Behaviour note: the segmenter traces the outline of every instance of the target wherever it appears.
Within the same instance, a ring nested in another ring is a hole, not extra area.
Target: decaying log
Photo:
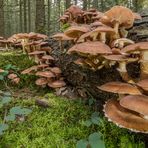
[[[48,42],[50,46],[54,49],[53,52],[53,56],[57,57],[57,64],[62,70],[64,76],[69,87],[73,88],[80,96],[84,98],[88,98],[92,97],[103,102],[108,99],[113,98],[112,94],[104,92],[98,90],[96,86],[98,86],[110,81],[116,81],[120,80],[121,82],[121,77],[116,69],[117,65],[113,67],[109,68],[104,68],[100,70],[94,71],[90,69],[86,68],[84,68],[73,63],[74,60],[77,59],[77,56],[72,56],[61,52],[59,47],[59,43],[56,41],[50,38]],[[147,10],[147,14],[142,13],[142,20],[139,20],[135,22],[134,27],[129,30],[129,33],[128,37],[133,40],[137,42],[142,41],[148,41],[148,12]],[[139,76],[139,71],[140,71],[138,63],[134,63],[127,65],[127,69],[131,77],[135,77],[134,78]],[[70,46],[69,42],[68,44],[66,41],[63,46],[67,50]]]

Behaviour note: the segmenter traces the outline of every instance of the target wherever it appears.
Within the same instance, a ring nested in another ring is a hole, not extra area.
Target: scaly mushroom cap
[[[60,68],[58,67],[55,67],[48,69],[56,75],[60,75],[62,72]]]
[[[111,34],[115,34],[115,33],[114,29],[108,26],[101,26],[97,27],[94,31],[93,29],[92,34],[95,33],[105,32]]]
[[[12,80],[13,79],[17,78],[17,75],[15,74],[9,74],[7,77]]]
[[[101,86],[96,87],[99,88],[101,90],[114,93],[123,94],[137,95],[141,95],[141,94],[140,90],[136,87],[132,85],[127,83],[117,82],[110,82],[105,84]]]
[[[91,30],[89,28],[88,26],[72,26],[68,28],[64,33],[69,37],[73,38],[77,38],[81,36],[83,34]]]
[[[94,42],[86,42],[74,45],[73,47],[68,50],[68,54],[75,53],[81,54],[85,54],[86,56],[89,55],[95,56],[101,54],[110,54],[112,53],[110,47],[103,43],[98,41]]]
[[[62,33],[58,33],[54,35],[51,37],[57,40],[61,40],[63,41],[66,40],[64,41],[69,40],[73,40],[73,38],[68,37],[66,34]]]
[[[143,90],[148,91],[148,79],[146,79],[139,81],[137,84],[137,86],[141,87]]]
[[[137,51],[148,50],[148,42],[140,42],[138,43],[132,44],[125,47],[120,51],[123,53],[131,53]]]
[[[116,23],[118,22],[119,24],[119,26],[124,26],[125,28],[129,28],[133,26],[134,21],[134,17],[133,12],[129,9],[125,7],[121,6],[115,6],[111,8],[111,9],[104,13],[104,15],[101,19],[101,22],[107,25],[111,25],[113,27],[115,24]]]
[[[119,102],[121,106],[125,108],[136,112],[142,114],[145,119],[147,118],[148,120],[148,96],[140,95],[136,95],[132,96],[134,95],[131,95],[124,97],[121,99],[120,98],[120,102]]]
[[[52,78],[56,76],[50,71],[39,71],[41,72],[37,72],[36,75],[37,76],[48,78]]]
[[[29,39],[29,35],[26,33],[17,33],[19,34],[15,34],[15,38],[18,39],[26,39],[24,38]]]
[[[111,121],[117,125],[117,126],[125,128],[135,132],[148,133],[148,120],[144,119],[134,112],[124,108],[120,105],[118,101],[114,99],[109,99],[111,100],[108,100],[104,107],[105,116],[110,120],[108,121]]]
[[[65,82],[61,80],[59,80],[49,83],[48,84],[49,87],[54,88],[60,88],[66,85],[66,83]]]
[[[43,58],[41,59],[46,60],[51,60],[51,61],[55,60],[52,56],[48,55],[45,55],[41,57]]]
[[[80,7],[79,7],[75,5],[72,5],[65,11],[71,13],[73,17],[74,18],[78,16],[78,15],[83,13],[83,12]]]
[[[48,82],[46,78],[40,78],[36,80],[35,84],[39,86],[42,86],[47,84]]]

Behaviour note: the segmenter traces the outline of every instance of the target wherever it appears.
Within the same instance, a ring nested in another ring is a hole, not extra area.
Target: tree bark
[[[71,4],[71,0],[65,0],[65,6],[67,10],[69,8]]]
[[[0,0],[0,36],[5,36],[5,32],[4,21],[4,1],[2,0]]]
[[[26,7],[27,9],[26,0],[24,0],[24,32],[27,32],[27,14]]]
[[[28,32],[32,31],[31,30],[31,13],[30,0],[28,0]]]
[[[44,0],[36,0],[36,18],[35,22],[36,26],[36,32],[43,33],[45,33],[45,9]]]

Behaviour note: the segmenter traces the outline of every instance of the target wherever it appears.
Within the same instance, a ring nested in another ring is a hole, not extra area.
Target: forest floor
[[[72,100],[55,96],[51,90],[47,89],[42,89],[38,87],[34,84],[36,77],[30,76],[19,75],[21,79],[21,83],[17,86],[13,86],[7,81],[7,89],[12,92],[13,100],[10,106],[18,105],[21,106],[26,107],[32,110],[32,113],[27,117],[25,121],[21,122],[16,121],[10,124],[9,128],[0,138],[0,148],[75,148],[78,141],[82,139],[87,139],[89,135],[95,132],[101,132],[104,138],[105,143],[107,148],[145,148],[144,143],[142,140],[143,136],[139,134],[135,134],[127,130],[118,128],[117,126],[107,121],[94,107],[95,101],[89,100],[80,100],[82,99]],[[11,51],[5,52],[1,51],[0,56],[0,68],[4,68],[6,65],[10,64],[18,68],[18,72],[23,70],[35,64],[30,59],[20,51]],[[49,104],[48,108],[41,107],[35,104],[35,99],[46,99]],[[0,83],[0,90],[5,90],[3,83]],[[2,119],[0,116],[0,122]],[[0,113],[2,113],[1,109]]]

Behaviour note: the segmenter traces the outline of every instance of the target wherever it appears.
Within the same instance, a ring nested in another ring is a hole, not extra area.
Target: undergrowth
[[[91,105],[86,105],[86,102],[79,99],[75,101],[68,100],[63,98],[57,97],[50,93],[45,94],[45,92],[49,92],[49,90],[45,88],[44,95],[40,92],[38,88],[34,84],[35,77],[29,76],[24,76],[20,75],[21,83],[17,86],[13,86],[8,82],[9,87],[16,92],[18,91],[18,96],[14,97],[11,106],[17,105],[29,108],[32,110],[32,113],[27,117],[25,121],[21,122],[17,122],[13,123],[1,138],[0,136],[0,148],[75,148],[78,141],[82,139],[88,139],[89,135],[95,132],[99,132],[102,133],[105,142],[106,148],[145,148],[144,142],[142,140],[143,136],[127,131],[129,130],[122,129],[113,124],[109,122],[104,118],[102,114],[99,114],[99,117],[97,119],[98,124],[90,123],[88,121],[93,113],[97,111],[93,110]],[[29,60],[27,56],[19,53],[19,51],[14,51],[12,52],[6,52],[0,53],[0,68],[3,68],[6,64],[11,64],[15,66],[19,69],[18,72],[27,68],[35,64],[33,61]],[[46,109],[35,105],[35,99],[39,98],[43,98],[48,100],[50,107]],[[33,94],[31,98],[29,93],[24,94],[19,93],[19,90],[27,88],[32,89]],[[3,83],[0,84],[0,89],[3,89]]]

